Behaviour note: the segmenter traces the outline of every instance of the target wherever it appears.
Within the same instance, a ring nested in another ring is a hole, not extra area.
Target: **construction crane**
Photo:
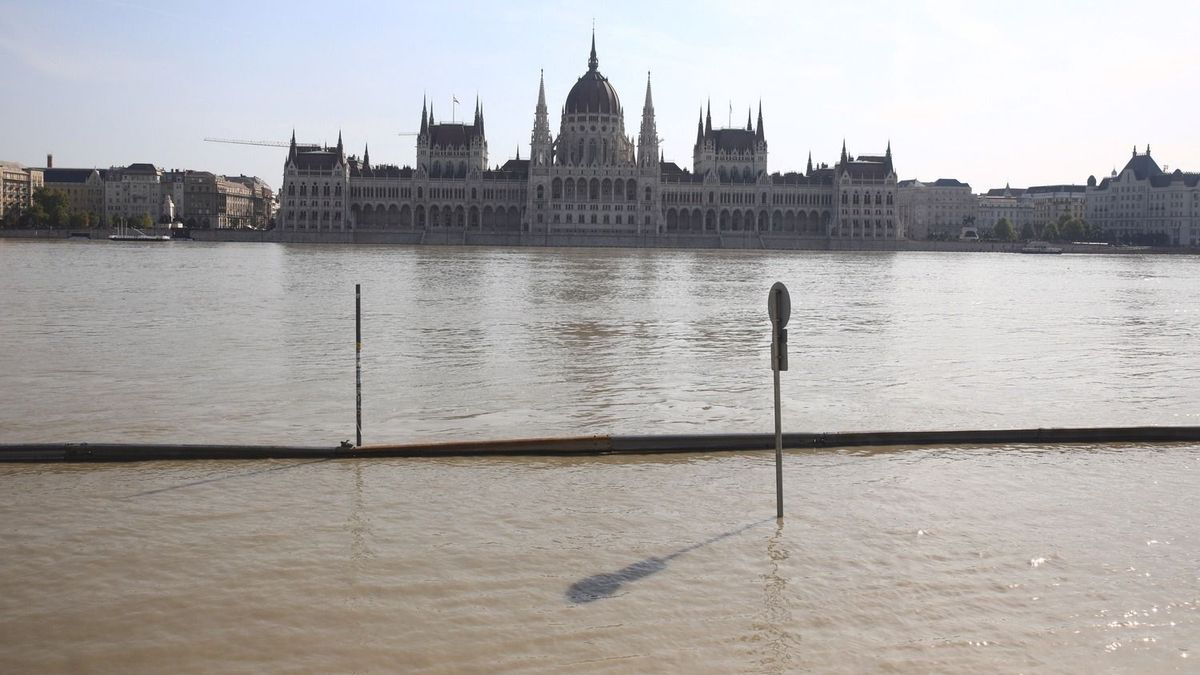
[[[290,147],[290,141],[247,140],[241,139],[232,139],[207,137],[202,140],[209,142],[261,146],[278,147]],[[300,145],[317,145],[315,144],[297,144]]]
[[[234,144],[274,147],[290,147],[290,141],[253,140],[221,138],[206,137],[202,140],[208,142]],[[401,132],[396,135],[403,136],[417,136],[418,132]],[[315,143],[297,143],[297,145],[310,147],[320,145]]]

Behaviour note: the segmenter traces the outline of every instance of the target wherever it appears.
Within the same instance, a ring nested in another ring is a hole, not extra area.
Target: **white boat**
[[[1018,251],[1021,253],[1032,254],[1061,254],[1064,250],[1060,247],[1056,247],[1045,241],[1030,241]]]
[[[168,241],[172,239],[169,235],[150,235],[136,228],[120,225],[116,233],[110,234],[109,239],[113,241]]]

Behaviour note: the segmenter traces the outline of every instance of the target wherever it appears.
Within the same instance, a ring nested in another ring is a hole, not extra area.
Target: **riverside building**
[[[41,169],[27,168],[16,162],[0,161],[0,218],[11,209],[23,210],[29,208],[32,204],[32,194],[43,185],[43,174]]]
[[[626,130],[624,109],[614,85],[600,72],[594,35],[586,70],[569,91],[561,108],[557,134],[552,132],[544,78],[540,78],[527,160],[519,156],[489,170],[484,108],[477,100],[472,123],[436,122],[432,105],[423,102],[414,168],[372,163],[366,147],[361,158],[347,155],[340,132],[336,147],[296,145],[294,132],[285,163],[277,222],[281,229],[296,231],[415,231],[448,230],[542,234],[611,234],[645,236],[686,234],[857,239],[897,239],[904,236],[896,212],[896,178],[890,145],[884,154],[853,157],[845,148],[835,166],[808,164],[805,172],[769,173],[768,146],[761,105],[756,122],[748,112],[746,127],[713,128],[710,111],[701,111],[690,171],[666,160],[660,149],[649,75],[636,138]]]
[[[925,239],[931,234],[952,235],[957,238],[965,225],[977,224],[978,202],[969,185],[956,179],[943,178],[930,182],[915,180],[900,181],[897,188],[898,215],[908,239]]]
[[[1135,147],[1129,160],[1122,170],[1098,182],[1093,175],[1087,181],[1085,211],[1087,221],[1123,241],[1190,246],[1200,246],[1200,173],[1177,170],[1167,173],[1154,161],[1148,145],[1145,152],[1139,156]]]

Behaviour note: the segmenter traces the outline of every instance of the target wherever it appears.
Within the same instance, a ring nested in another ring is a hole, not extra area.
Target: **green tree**
[[[1036,236],[1035,229],[1031,223],[1026,222],[1022,227],[1020,236],[1022,240],[1033,240]]]
[[[6,229],[15,229],[20,227],[22,210],[18,205],[14,205],[6,210],[2,220],[0,220],[0,226]]]
[[[75,230],[84,229],[88,227],[88,214],[77,211],[70,214],[68,221],[70,229]]]
[[[1072,217],[1065,221],[1061,226],[1061,233],[1063,238],[1069,241],[1079,241],[1085,239],[1086,234],[1085,225],[1081,219]]]
[[[64,228],[68,226],[70,213],[69,201],[65,193],[59,190],[40,188],[33,193],[33,202],[45,215],[45,222],[43,226],[48,226],[52,228]]]
[[[995,238],[1005,242],[1014,240],[1016,234],[1012,225],[1007,218],[1003,217],[997,221],[992,230]]]
[[[130,218],[130,226],[142,229],[151,227],[154,224],[152,218],[147,214],[144,213]]]
[[[20,227],[26,229],[39,229],[47,227],[49,222],[49,216],[36,200],[30,207],[22,211],[19,219]]]
[[[1042,229],[1041,236],[1044,239],[1048,241],[1057,241],[1061,238],[1058,226],[1055,222],[1052,221],[1045,224]]]

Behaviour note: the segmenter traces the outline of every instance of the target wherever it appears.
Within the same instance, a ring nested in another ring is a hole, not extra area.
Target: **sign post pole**
[[[789,294],[785,285],[781,282],[776,282],[770,289],[768,299],[768,312],[772,325],[771,366],[773,371],[774,389],[774,401],[777,519],[783,519],[782,431],[781,410],[780,371],[788,369],[787,354],[787,332],[785,328],[790,317],[791,306]]]
[[[361,383],[361,352],[362,348],[361,325],[361,285],[357,283],[355,287],[356,303],[356,351],[355,355],[356,371],[356,446],[362,446],[362,406]]]

